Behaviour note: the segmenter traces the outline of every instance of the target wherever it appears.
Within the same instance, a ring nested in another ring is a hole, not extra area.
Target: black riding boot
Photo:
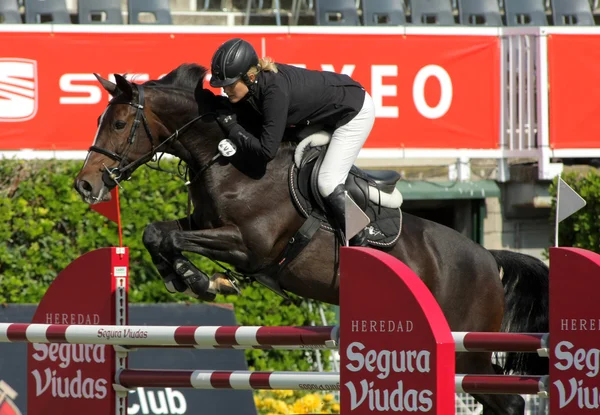
[[[345,239],[345,226],[346,222],[345,215],[345,184],[339,184],[329,196],[324,199],[328,205],[329,209],[333,216],[333,226],[338,229]],[[349,244],[352,246],[363,246],[367,248],[368,244],[365,231],[364,229],[356,235],[350,239]]]

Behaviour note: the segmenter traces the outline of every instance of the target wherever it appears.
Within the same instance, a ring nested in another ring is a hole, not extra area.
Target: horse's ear
[[[103,78],[99,75],[96,73],[93,74],[107,92],[114,97],[115,96],[119,93],[118,89],[116,84],[108,80]]]
[[[133,91],[132,87],[130,83],[126,78],[121,75],[117,74],[114,74],[115,79],[117,87],[117,89],[128,97],[132,97],[133,95]]]

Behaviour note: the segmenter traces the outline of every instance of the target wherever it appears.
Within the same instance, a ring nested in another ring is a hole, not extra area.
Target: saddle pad
[[[369,244],[380,247],[387,247],[392,246],[396,243],[400,236],[402,227],[402,212],[400,208],[381,208],[370,202],[365,212],[372,222],[366,227],[367,237]]]

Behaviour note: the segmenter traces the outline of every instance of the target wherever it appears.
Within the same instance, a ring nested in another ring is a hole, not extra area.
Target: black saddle
[[[367,240],[372,245],[386,247],[395,244],[400,234],[401,222],[401,213],[400,208],[390,208],[371,201],[370,194],[375,188],[377,192],[391,194],[396,189],[396,185],[401,176],[398,172],[387,170],[363,170],[353,165],[348,175],[345,185],[348,192],[353,201],[369,216],[371,223],[367,227]],[[328,218],[324,200],[321,196],[317,186],[318,174],[326,152],[326,146],[309,148],[304,155],[299,169],[293,162],[289,172],[289,186],[292,198],[296,207],[303,216],[307,218],[311,216],[315,217],[321,221],[321,227],[330,231],[334,231]],[[380,200],[380,196],[375,199]]]

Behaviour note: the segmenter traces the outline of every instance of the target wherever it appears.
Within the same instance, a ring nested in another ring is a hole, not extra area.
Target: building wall
[[[502,200],[499,198],[488,198],[486,201],[487,214],[484,220],[484,240],[483,245],[489,249],[507,249],[528,254],[541,259],[547,262],[543,252],[553,245],[554,229],[548,216],[536,218],[507,218],[503,215]]]

